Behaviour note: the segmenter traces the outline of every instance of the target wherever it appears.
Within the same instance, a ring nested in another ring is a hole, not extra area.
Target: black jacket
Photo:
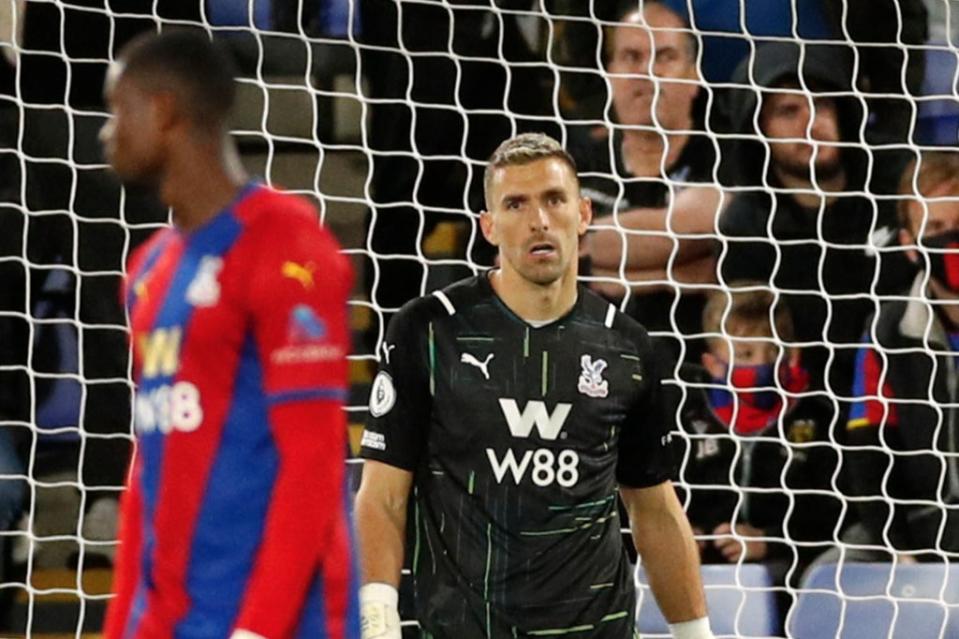
[[[863,111],[856,101],[837,98],[841,138],[859,145],[843,149],[842,161],[847,180],[845,191],[821,209],[805,209],[777,183],[771,171],[767,172],[767,147],[757,140],[758,102],[756,90],[737,90],[728,106],[735,132],[740,134],[732,150],[732,165],[737,167],[737,182],[744,186],[718,221],[721,239],[719,266],[723,284],[744,279],[761,281],[780,291],[793,316],[797,341],[807,346],[803,354],[815,387],[827,389],[840,396],[850,396],[853,356],[865,319],[876,310],[875,297],[904,289],[915,272],[908,261],[894,248],[897,225],[895,201],[887,197],[896,191],[904,160],[901,154],[867,148],[859,134]],[[821,45],[805,47],[800,65],[800,50],[794,43],[772,43],[759,46],[755,58],[745,60],[736,72],[735,81],[764,88],[775,87],[783,80],[800,77],[814,91],[848,91],[851,74],[844,49]]]
[[[831,403],[819,396],[804,397],[795,403],[779,420],[756,434],[745,436],[734,435],[711,410],[706,391],[710,381],[704,370],[686,367],[683,376],[692,380],[684,400],[680,402],[680,423],[686,437],[673,437],[678,471],[677,480],[688,500],[686,507],[691,524],[708,534],[723,522],[748,523],[765,531],[767,536],[783,539],[790,543],[771,543],[769,558],[788,558],[795,550],[800,565],[805,565],[837,538],[842,518],[842,500],[838,493],[839,453],[828,437],[836,414]],[[707,554],[705,560],[720,560]]]
[[[940,549],[959,553],[959,425],[959,366],[942,323],[930,305],[924,302],[920,276],[909,294],[910,300],[891,301],[882,305],[875,322],[875,334],[885,367],[884,381],[893,398],[889,404],[895,408],[897,425],[866,424],[849,430],[848,442],[856,447],[847,455],[856,494],[869,499],[858,501],[863,522],[877,543],[885,542],[885,531],[893,547],[900,550]]]

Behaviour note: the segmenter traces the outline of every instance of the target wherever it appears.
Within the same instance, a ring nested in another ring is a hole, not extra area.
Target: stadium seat
[[[208,0],[206,4],[206,13],[211,26],[237,26],[241,27],[250,25],[250,5],[246,2],[237,2],[233,0]],[[271,12],[271,3],[267,0],[254,0],[252,4],[253,9],[253,24],[260,29],[268,29],[272,27]]]
[[[959,100],[955,98],[957,65],[957,52],[944,42],[929,42],[934,47],[926,50],[925,76],[922,88],[923,100],[919,102],[916,136],[916,142],[920,144],[954,146],[959,140]]]
[[[759,564],[737,565],[706,565],[702,567],[702,576],[712,630],[718,636],[755,637],[767,637],[777,633],[778,624],[778,612],[771,577],[767,569]],[[640,566],[636,571],[637,603],[637,629],[642,636],[670,636],[667,623],[654,599],[643,570]]]
[[[825,565],[814,569],[803,585],[799,600],[789,617],[790,636],[796,639],[819,639],[825,637],[841,639],[861,639],[881,637],[891,639],[927,639],[959,637],[959,567],[936,564],[896,565],[885,563],[847,563]]]

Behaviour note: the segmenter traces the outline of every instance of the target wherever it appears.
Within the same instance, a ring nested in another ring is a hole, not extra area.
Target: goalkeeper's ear
[[[579,196],[579,207],[580,221],[578,227],[578,234],[581,236],[585,235],[591,223],[593,216],[592,203],[590,198]]]
[[[499,246],[499,242],[497,238],[496,228],[494,223],[492,214],[487,210],[483,210],[480,215],[480,227],[485,238],[490,244],[497,247]]]

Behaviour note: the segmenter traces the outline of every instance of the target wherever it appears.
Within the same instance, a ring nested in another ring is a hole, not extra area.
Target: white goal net
[[[357,268],[351,307],[350,469],[359,480],[358,447],[386,324],[406,301],[493,266],[497,257],[480,232],[485,161],[500,142],[521,132],[544,132],[559,139],[575,160],[595,217],[579,256],[581,281],[649,328],[664,364],[676,458],[675,482],[697,536],[713,626],[720,636],[959,637],[959,438],[956,357],[959,317],[952,319],[952,258],[959,165],[948,154],[959,142],[959,4],[950,0],[609,0],[0,0],[0,636],[78,636],[99,633],[109,597],[116,514],[132,440],[130,363],[119,287],[130,251],[170,219],[149,193],[121,188],[105,165],[96,135],[107,116],[102,95],[103,73],[124,44],[141,31],[175,28],[201,29],[233,53],[241,73],[233,131],[246,167],[267,183],[311,198]],[[637,570],[638,628],[644,636],[669,636],[640,566]],[[401,605],[405,628],[416,631],[407,581]]]

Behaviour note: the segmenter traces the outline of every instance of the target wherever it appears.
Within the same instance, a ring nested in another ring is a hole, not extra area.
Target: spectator
[[[645,2],[642,9],[628,10],[606,34],[606,54],[615,122],[612,135],[597,136],[595,131],[576,130],[570,146],[581,173],[583,194],[591,198],[595,212],[605,216],[596,219],[597,232],[590,242],[591,275],[610,279],[594,282],[594,287],[613,298],[620,298],[628,291],[618,281],[622,272],[633,283],[632,290],[638,297],[630,308],[631,314],[652,331],[670,331],[676,325],[683,334],[697,333],[703,304],[698,290],[684,291],[674,312],[673,306],[680,289],[672,281],[699,283],[715,281],[715,260],[706,243],[702,257],[667,268],[674,246],[670,239],[646,235],[635,240],[667,244],[658,263],[639,264],[630,258],[646,252],[640,249],[622,252],[622,225],[634,231],[655,220],[656,224],[676,194],[691,184],[711,180],[716,158],[713,142],[700,131],[702,109],[697,107],[700,87],[696,61],[696,41],[681,18],[660,2]],[[710,193],[705,188],[696,194]]]
[[[921,45],[926,41],[927,13],[923,0],[806,0],[799,2],[788,0],[766,0],[762,2],[742,3],[738,0],[662,0],[697,29],[708,34],[703,36],[703,74],[710,83],[728,82],[732,71],[750,51],[751,43],[762,37],[799,38],[807,42],[828,39],[849,41],[856,46],[859,59],[856,84],[867,96],[870,114],[869,128],[897,140],[907,139],[913,110],[908,96],[918,94],[923,74],[924,58],[921,50],[903,47]]]
[[[350,0],[268,0],[251,3],[228,0],[205,0],[205,19],[214,28],[213,35],[228,47],[235,58],[241,75],[255,78],[264,75],[298,76],[309,80],[316,91],[315,132],[320,143],[333,143],[335,101],[328,93],[334,90],[334,77],[343,74],[356,74],[356,51],[349,45],[348,36],[359,36],[362,22],[357,5],[350,10]]]
[[[679,409],[680,423],[687,437],[677,439],[677,459],[681,461],[681,480],[688,488],[686,509],[697,535],[713,535],[708,542],[700,540],[703,562],[763,561],[782,583],[801,574],[801,569],[837,537],[842,513],[840,498],[831,493],[839,464],[838,452],[828,438],[835,412],[829,402],[818,396],[803,395],[810,377],[802,366],[800,349],[781,345],[794,339],[792,318],[786,305],[775,302],[775,295],[760,283],[738,282],[739,292],[715,291],[704,308],[703,325],[707,338],[707,352],[702,355],[702,367],[690,377],[696,382]],[[743,545],[732,534],[747,539]]]
[[[748,278],[780,290],[794,317],[796,341],[817,344],[803,351],[814,388],[827,388],[834,396],[849,397],[853,358],[865,318],[875,309],[875,296],[898,290],[909,279],[909,266],[899,254],[881,249],[895,237],[895,212],[890,200],[873,197],[893,191],[903,164],[898,157],[881,154],[864,146],[858,135],[864,115],[855,100],[826,93],[850,90],[850,74],[845,50],[826,46],[804,46],[800,68],[800,45],[780,42],[758,46],[755,56],[742,62],[734,77],[736,83],[754,87],[735,91],[730,102],[731,120],[738,136],[730,160],[738,170],[737,181],[744,186],[719,220],[724,244],[719,270],[724,283]]]
[[[900,559],[933,559],[959,552],[959,513],[954,506],[959,500],[959,464],[957,442],[957,352],[959,348],[959,153],[952,151],[927,152],[909,164],[900,183],[901,243],[920,270],[905,298],[884,302],[874,320],[868,323],[865,339],[856,359],[855,392],[860,401],[853,406],[848,424],[848,441],[858,449],[848,457],[863,524],[849,532],[848,540],[869,548],[851,549],[847,559],[872,560],[889,557],[884,551],[900,553],[927,553],[918,555],[900,554]]]
[[[603,69],[607,51],[603,50],[604,31],[608,25],[618,22],[625,12],[637,10],[637,1],[587,2],[580,0],[545,0],[543,5],[552,22],[551,58],[559,67],[559,84],[558,97],[564,121],[568,123],[575,120],[600,120],[606,116],[609,95],[607,82],[604,76]]]
[[[858,67],[857,85],[865,93],[870,114],[869,128],[890,141],[908,141],[913,130],[915,99],[920,93],[926,65],[926,52],[919,47],[926,43],[931,26],[925,0],[823,0],[827,15],[840,38],[848,38],[857,45]]]
[[[761,3],[749,3],[746,7],[737,0],[662,0],[668,6],[699,31],[710,34],[702,36],[703,48],[703,73],[707,80],[714,83],[728,82],[732,72],[750,50],[751,44],[758,37],[792,38],[796,35],[805,40],[829,38],[836,35],[829,22],[822,2],[818,0],[796,3],[789,0],[766,0]]]
[[[179,3],[139,0],[125,4],[123,16],[108,16],[106,0],[72,0],[62,3],[29,1],[15,5],[13,23],[19,26],[17,55],[2,61],[17,81],[6,85],[7,95],[0,99],[0,147],[21,153],[23,158],[0,171],[0,197],[9,204],[0,217],[0,236],[6,237],[0,255],[26,258],[26,262],[4,261],[0,269],[0,310],[19,314],[0,317],[0,364],[24,367],[43,373],[62,373],[63,349],[83,349],[71,355],[82,364],[83,400],[50,412],[69,413],[69,426],[78,427],[84,441],[77,465],[86,492],[83,537],[93,541],[115,540],[116,497],[124,481],[130,441],[120,435],[130,432],[130,387],[126,381],[128,364],[124,314],[119,305],[119,277],[126,251],[145,238],[145,224],[166,221],[166,210],[151,198],[130,190],[123,194],[118,182],[104,169],[97,134],[105,118],[101,86],[113,52],[141,31],[155,27],[155,17],[195,17]],[[43,427],[40,410],[59,400],[50,377],[38,376],[33,387],[22,369],[7,369],[0,378],[0,419]],[[19,447],[36,450],[36,429],[11,429]],[[75,319],[65,332],[34,321],[39,316]],[[87,559],[96,558],[111,547],[96,545],[87,549]],[[82,396],[75,384],[70,397]],[[68,344],[58,339],[73,332]],[[30,359],[31,335],[35,338]]]

